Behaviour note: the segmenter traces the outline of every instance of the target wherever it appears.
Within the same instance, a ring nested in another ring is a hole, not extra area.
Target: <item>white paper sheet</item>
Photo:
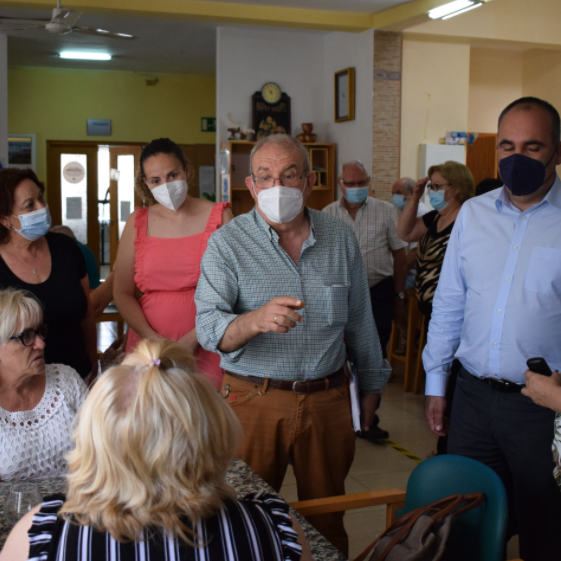
[[[66,197],[66,219],[82,219],[82,197]]]
[[[350,383],[349,387],[350,391],[351,409],[354,432],[361,431],[361,413],[359,392],[356,369],[353,363],[347,360],[347,366],[349,371]]]

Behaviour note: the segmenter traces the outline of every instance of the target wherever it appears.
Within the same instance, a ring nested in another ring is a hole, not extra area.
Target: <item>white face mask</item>
[[[297,188],[281,186],[275,186],[261,191],[258,195],[258,204],[259,208],[271,222],[282,224],[289,222],[295,218],[301,211],[303,207],[303,196],[301,191]]]
[[[177,211],[186,199],[188,191],[188,186],[186,180],[177,180],[175,181],[162,184],[151,190],[151,192],[157,202],[161,204],[165,207],[173,211]]]

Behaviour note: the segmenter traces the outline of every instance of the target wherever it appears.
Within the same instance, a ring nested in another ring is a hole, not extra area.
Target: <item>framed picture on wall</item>
[[[349,121],[355,119],[355,69],[351,67],[335,73],[335,122]]]
[[[30,168],[34,171],[36,171],[36,138],[35,134],[17,134],[8,134],[8,162],[7,167],[19,168],[21,169]]]

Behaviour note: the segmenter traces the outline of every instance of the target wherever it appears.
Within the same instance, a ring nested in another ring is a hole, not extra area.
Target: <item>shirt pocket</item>
[[[333,326],[337,326],[346,325],[348,320],[348,312],[349,286],[343,283],[339,284],[335,283],[331,285],[319,287],[323,297],[322,299],[327,320],[328,325]]]
[[[561,294],[561,249],[540,247],[535,247],[532,252],[525,281],[525,288],[531,291],[550,295]]]

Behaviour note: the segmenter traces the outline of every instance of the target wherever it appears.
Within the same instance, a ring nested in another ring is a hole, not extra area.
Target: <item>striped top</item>
[[[197,308],[197,335],[202,347],[221,354],[221,365],[224,369],[241,375],[290,380],[301,380],[321,378],[336,372],[345,362],[347,352],[357,368],[360,390],[372,393],[382,389],[391,371],[383,357],[371,310],[369,290],[358,243],[351,229],[341,221],[322,212],[306,209],[311,226],[309,237],[304,241],[297,265],[279,244],[279,236],[255,209],[248,213],[237,217],[212,235],[201,263],[201,274],[195,297]],[[272,332],[258,334],[235,352],[225,353],[217,349],[229,324],[240,315],[260,308],[276,297],[285,296],[301,299],[306,305],[299,313],[303,316],[303,322],[284,334]]]
[[[151,532],[147,540],[124,543],[115,540],[106,532],[68,522],[57,516],[66,496],[59,494],[48,497],[33,518],[33,523],[28,533],[30,546],[29,560],[36,561],[299,561],[303,550],[297,540],[297,533],[292,527],[288,504],[273,495],[261,493],[253,493],[240,500],[225,500],[223,508],[214,515],[197,523],[194,528],[190,523],[186,524],[200,540],[201,546],[193,547],[178,538],[160,531]]]
[[[323,209],[324,212],[341,220],[353,229],[359,244],[370,288],[386,278],[393,276],[393,262],[392,251],[407,248],[407,243],[400,239],[397,232],[398,213],[392,204],[369,196],[358,210],[354,220],[344,206],[344,196],[339,201],[335,201]]]

